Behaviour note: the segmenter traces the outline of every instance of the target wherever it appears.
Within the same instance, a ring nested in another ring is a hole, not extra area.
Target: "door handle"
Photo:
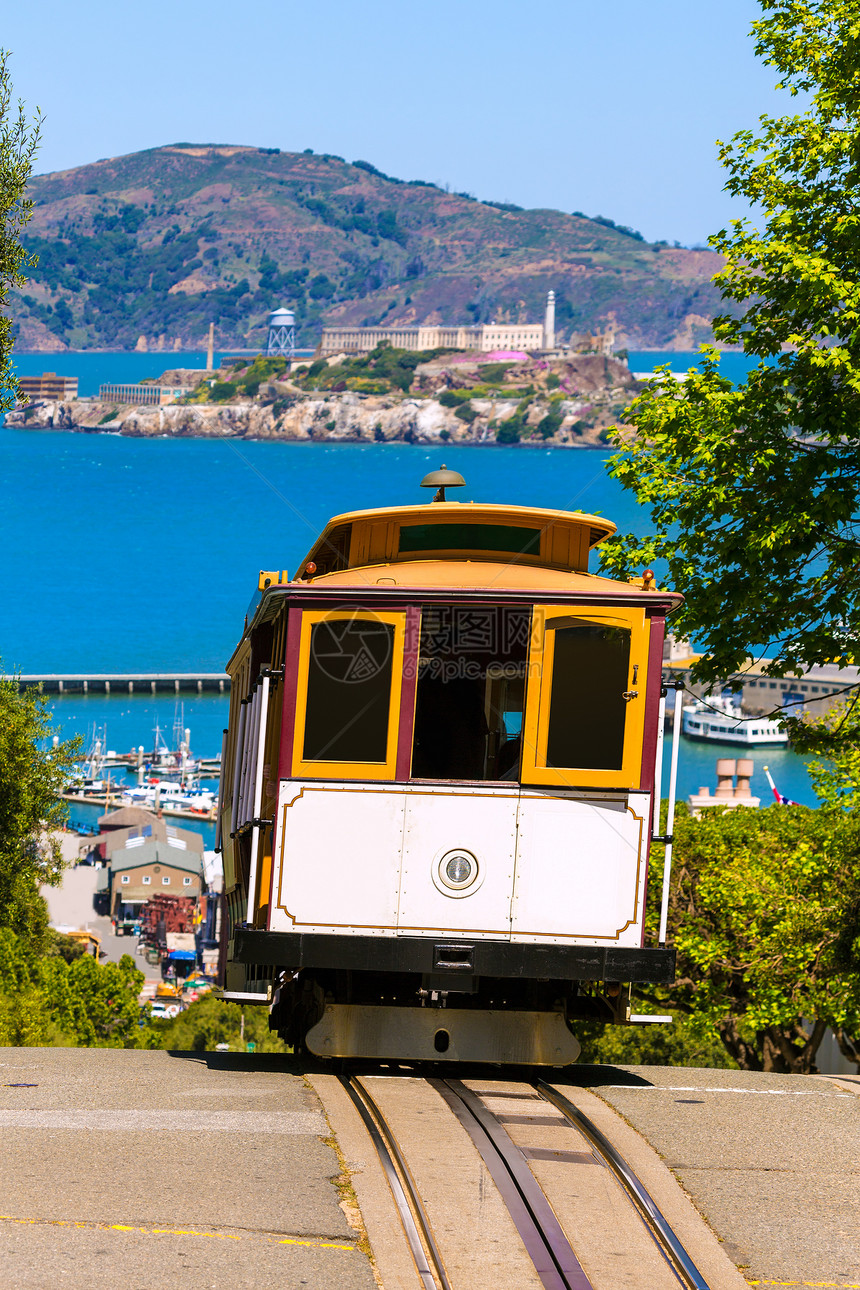
[[[626,703],[637,697],[639,692],[636,690],[630,690],[622,693],[622,697]]]

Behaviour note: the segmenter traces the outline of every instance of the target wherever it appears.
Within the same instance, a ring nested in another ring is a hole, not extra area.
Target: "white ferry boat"
[[[763,717],[742,718],[740,706],[729,697],[717,696],[705,701],[694,701],[682,710],[682,733],[689,738],[724,743],[738,744],[747,747],[766,745],[787,745],[788,735],[781,730],[777,722]]]

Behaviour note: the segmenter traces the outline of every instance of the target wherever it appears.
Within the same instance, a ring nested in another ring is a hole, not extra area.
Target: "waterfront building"
[[[101,402],[122,405],[145,406],[158,406],[172,403],[191,392],[192,387],[169,387],[152,384],[113,384],[109,383],[100,385],[99,398]]]
[[[175,850],[197,852],[202,858],[204,851],[203,836],[194,831],[180,828],[167,823],[163,816],[138,807],[126,807],[101,817],[99,821],[100,833],[96,838],[88,838],[81,844],[81,853],[102,861],[109,860],[115,851],[139,847],[149,840],[159,842]],[[121,824],[116,821],[132,817],[127,823]]]
[[[69,401],[76,400],[78,396],[78,377],[59,376],[52,372],[45,372],[38,376],[24,376],[19,378],[18,383],[20,394],[31,400],[48,400]]]
[[[278,356],[282,355],[291,360],[295,354],[295,318],[293,312],[285,308],[280,308],[270,313],[266,353],[267,356]]]
[[[860,683],[860,668],[850,665],[840,668],[837,662],[814,665],[804,672],[781,678],[771,678],[763,671],[771,660],[763,658],[749,662],[723,684],[738,695],[743,713],[752,716],[763,716],[778,707],[785,708],[787,715],[819,717],[824,715],[836,705],[850,700],[855,691],[851,688]],[[692,683],[689,679],[690,668],[700,657],[686,641],[677,641],[670,635],[664,648],[664,671],[684,681],[687,693],[694,698],[708,698],[707,688],[700,683]]]
[[[492,323],[474,326],[377,326],[373,327],[331,326],[324,327],[319,354],[324,357],[339,353],[368,353],[382,343],[388,343],[394,348],[416,351],[444,348],[465,351],[490,352],[498,349],[527,351],[540,350],[543,346],[543,326],[539,324],[499,324]]]
[[[383,342],[395,348],[420,352],[439,348],[486,353],[509,350],[529,352],[555,350],[555,292],[550,290],[547,296],[544,323],[490,323],[467,326],[428,325],[418,326],[324,326],[319,356],[326,357],[340,353],[367,353]],[[588,337],[589,347],[603,353],[611,352],[605,346],[615,341],[613,333],[606,336]]]
[[[140,911],[140,906],[156,893],[200,899],[202,880],[202,856],[199,851],[185,850],[147,839],[133,839],[131,846],[114,850],[110,857],[109,869],[103,870],[99,887],[108,892],[111,917],[136,917]]]

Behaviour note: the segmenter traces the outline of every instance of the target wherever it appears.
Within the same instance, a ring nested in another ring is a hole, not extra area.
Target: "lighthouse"
[[[544,344],[543,346],[545,350],[554,350],[555,346],[555,294],[553,290],[549,290],[547,297],[546,305],[544,329]]]

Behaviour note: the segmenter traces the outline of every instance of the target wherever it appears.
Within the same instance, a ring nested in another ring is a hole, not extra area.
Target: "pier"
[[[105,673],[83,674],[29,674],[3,678],[15,681],[21,687],[38,689],[45,693],[68,694],[106,693],[144,693],[171,692],[176,694],[191,692],[198,693],[209,692],[230,693],[230,676],[225,673],[138,673],[116,674]]]

